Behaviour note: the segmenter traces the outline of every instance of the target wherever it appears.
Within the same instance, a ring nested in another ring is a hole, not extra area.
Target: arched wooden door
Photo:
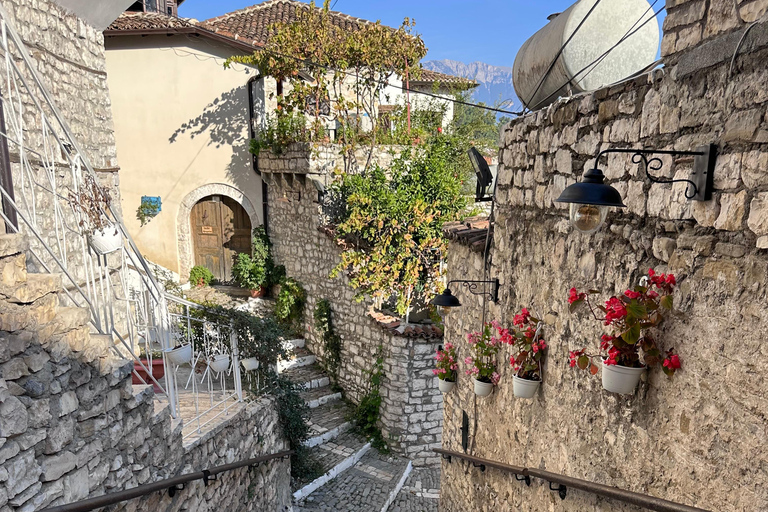
[[[242,206],[231,198],[220,196],[209,196],[199,201],[192,209],[190,222],[192,228],[195,264],[208,268],[219,281],[227,281],[231,279],[232,264],[237,253],[246,253],[251,254],[251,223],[247,213]]]

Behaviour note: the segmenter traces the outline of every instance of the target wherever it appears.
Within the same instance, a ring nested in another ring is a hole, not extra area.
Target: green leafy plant
[[[471,355],[465,358],[465,363],[468,367],[465,373],[479,381],[485,383],[490,383],[496,386],[500,379],[500,375],[497,370],[497,357],[503,341],[504,332],[497,322],[490,322],[485,324],[482,332],[472,332],[467,335],[467,340],[470,347],[470,351]]]
[[[192,285],[200,287],[207,286],[214,280],[214,276],[210,270],[203,266],[197,266],[193,267],[190,271],[189,280]]]
[[[349,151],[359,142],[356,136],[362,133],[359,120],[362,113],[374,126],[366,140],[373,147],[377,142],[378,106],[391,76],[418,78],[420,73],[419,62],[427,52],[421,37],[413,33],[414,22],[407,17],[399,28],[393,30],[379,22],[359,24],[354,31],[334,24],[328,0],[324,0],[323,9],[316,9],[313,1],[307,9],[297,9],[296,20],[290,23],[276,23],[271,26],[272,33],[265,46],[251,55],[230,57],[224,66],[237,62],[254,66],[264,75],[274,77],[278,82],[289,81],[291,86],[288,92],[278,98],[278,116],[293,116],[296,111],[312,119],[304,128],[309,127],[311,141],[323,138],[324,117],[339,125],[341,138]],[[283,146],[282,134],[307,137],[303,130],[298,133],[288,126],[278,133],[267,135],[267,146],[277,142],[278,147]],[[262,143],[258,143],[256,151],[263,149]],[[350,75],[354,75],[356,80],[350,81]]]
[[[337,385],[338,376],[338,370],[341,360],[341,349],[342,345],[340,336],[335,332],[332,319],[332,312],[330,303],[327,299],[323,299],[318,302],[314,311],[314,316],[315,328],[322,339],[324,351],[323,350],[325,366],[334,384]]]
[[[263,226],[259,226],[253,230],[252,239],[252,251],[251,255],[240,253],[236,256],[236,260],[232,270],[232,277],[242,288],[257,289],[264,287],[269,287],[280,282],[284,275],[284,267],[275,267],[271,252],[271,243]]]
[[[144,199],[143,198],[137,210],[136,216],[139,221],[142,227],[149,223],[152,219],[158,215],[160,211],[160,204],[157,202]]]
[[[301,284],[292,278],[286,278],[282,280],[279,294],[275,301],[275,315],[278,321],[296,331],[298,331],[298,325],[303,315],[304,307],[306,300],[306,293]]]
[[[343,248],[340,262],[333,270],[331,277],[335,277],[344,271],[349,277],[351,286],[356,289],[358,301],[367,297],[383,300],[396,296],[396,312],[404,316],[414,299],[426,304],[439,286],[441,263],[447,244],[442,229],[443,223],[460,219],[468,204],[467,197],[462,193],[469,169],[457,170],[455,162],[466,157],[465,148],[459,147],[454,138],[447,136],[430,139],[420,151],[406,150],[385,170],[375,166],[366,173],[357,175],[344,174],[329,188],[332,202],[336,203],[334,222],[337,240]]]
[[[380,387],[383,374],[383,347],[379,346],[375,355],[374,364],[369,372],[369,389],[366,395],[362,397],[353,414],[353,419],[357,429],[362,435],[371,440],[371,445],[381,452],[388,452],[389,448],[379,426],[380,414],[380,408],[382,400],[380,393]]]
[[[307,142],[323,137],[325,133],[314,132],[308,128],[307,118],[301,113],[283,113],[279,109],[277,114],[268,116],[266,127],[259,132],[259,137],[250,140],[250,152],[257,156],[264,150],[268,150],[275,155],[282,155],[290,144],[297,142]]]
[[[253,290],[259,289],[265,284],[267,273],[263,265],[253,259],[248,255],[244,253],[240,253],[236,255],[236,260],[232,267],[232,277],[241,287]]]

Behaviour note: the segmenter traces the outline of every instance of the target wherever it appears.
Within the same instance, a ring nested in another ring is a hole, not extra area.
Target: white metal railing
[[[174,390],[181,406],[185,425],[195,425],[196,429],[190,429],[184,434],[185,438],[202,431],[204,427],[222,415],[228,415],[231,407],[243,399],[238,334],[227,317],[198,304],[167,294],[170,337],[173,347],[167,350],[167,359],[172,369]]]
[[[90,311],[92,333],[111,336],[111,347],[117,356],[134,359],[135,374],[141,382],[154,385],[157,398],[169,402],[173,418],[180,417],[176,367],[168,360],[176,342],[170,336],[178,337],[177,323],[185,317],[177,312],[180,305],[186,308],[188,317],[190,303],[173,297],[175,312],[169,312],[167,295],[128,232],[117,209],[109,207],[99,213],[112,224],[117,243],[114,250],[96,250],[97,245],[83,230],[83,212],[72,206],[71,195],[103,192],[96,173],[45,86],[28,51],[12,24],[4,7],[0,4],[0,106],[4,115],[4,126],[0,126],[0,141],[8,145],[13,186],[0,187],[0,215],[8,232],[21,232],[31,240],[28,263],[32,271],[62,274],[64,284],[61,301],[64,305],[86,308]],[[196,352],[207,364],[213,351],[223,348],[208,331],[221,333],[221,325],[206,326],[204,338]],[[234,398],[242,400],[236,336],[232,332],[228,347],[232,360]],[[158,378],[153,375],[153,352],[162,357],[165,378]],[[195,382],[195,389],[213,389],[211,377],[207,387]],[[200,421],[196,414],[184,421]]]

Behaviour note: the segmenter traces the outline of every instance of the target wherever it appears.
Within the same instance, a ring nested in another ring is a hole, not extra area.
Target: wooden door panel
[[[244,253],[251,254],[251,223],[246,211],[241,205],[229,198],[222,198],[222,201],[205,200],[198,203],[193,207],[190,221],[192,226],[195,264],[204,266],[210,270],[218,280],[226,281],[231,279],[231,270],[237,253]]]

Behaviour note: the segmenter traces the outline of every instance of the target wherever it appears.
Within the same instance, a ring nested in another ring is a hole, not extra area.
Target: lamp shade
[[[452,307],[457,307],[461,306],[461,304],[457,297],[453,295],[450,289],[446,288],[443,293],[435,297],[430,303],[436,306],[449,308]]]
[[[620,193],[612,186],[604,184],[604,175],[600,169],[591,169],[584,174],[584,179],[580,182],[567,187],[556,200],[556,202],[568,203],[587,204],[601,206],[626,207],[623,203]]]

